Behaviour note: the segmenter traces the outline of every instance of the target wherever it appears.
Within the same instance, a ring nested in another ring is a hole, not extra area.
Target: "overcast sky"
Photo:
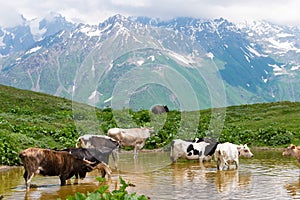
[[[0,0],[0,26],[12,26],[21,22],[21,14],[27,19],[40,18],[45,16],[51,12],[56,12],[62,14],[68,20],[74,22],[82,22],[92,24],[98,24],[113,15],[118,14],[126,16],[145,16],[166,19],[185,16],[200,18],[218,18],[222,17],[232,22],[256,20],[264,19],[273,22],[287,25],[300,26],[300,4],[298,0],[47,0],[49,1],[41,0]]]

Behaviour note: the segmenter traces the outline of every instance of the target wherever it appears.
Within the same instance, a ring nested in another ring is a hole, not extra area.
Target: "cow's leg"
[[[114,163],[116,171],[117,169],[118,171],[118,167],[117,163],[119,159],[119,153],[117,149],[116,149],[112,151],[112,156]]]
[[[67,185],[66,184],[66,177],[62,176],[60,176],[61,186]]]
[[[170,156],[170,158],[173,164],[174,163],[177,161],[178,157],[179,156],[175,156],[174,155]]]
[[[137,153],[138,149],[137,145],[135,145],[134,150],[134,158],[136,161],[137,157],[138,151]]]
[[[228,161],[226,165],[228,166],[228,170],[230,170],[232,168],[230,167],[232,164],[230,160],[229,163]]]
[[[223,170],[225,165],[225,164],[223,160],[220,160],[220,163],[219,170]]]
[[[199,156],[199,160],[201,169],[204,169],[205,168],[203,163],[204,157],[203,156]]]
[[[222,170],[220,168],[221,160],[218,158],[216,162],[217,168],[217,170]]]
[[[236,169],[238,169],[239,163],[238,159],[236,159],[235,162]]]
[[[29,189],[30,187],[30,183],[34,175],[34,173],[32,173],[29,177],[29,178],[26,183],[26,188]]]
[[[79,175],[80,174],[76,173],[75,174],[74,184],[78,184]],[[66,184],[70,185],[71,183],[72,185],[71,179],[72,178],[66,180]]]
[[[23,177],[24,177],[26,186],[26,189],[29,189],[30,187],[30,183],[34,175],[35,174],[30,172],[29,174],[28,171],[25,170]]]

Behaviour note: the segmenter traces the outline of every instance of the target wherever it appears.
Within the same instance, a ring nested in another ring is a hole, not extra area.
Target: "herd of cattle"
[[[85,178],[87,172],[98,169],[103,177],[107,176],[110,177],[112,172],[108,164],[110,155],[112,156],[116,170],[118,168],[117,161],[119,149],[123,146],[129,146],[134,147],[134,159],[137,159],[138,151],[143,148],[145,142],[155,131],[151,128],[133,128],[129,129],[113,128],[108,130],[108,136],[98,135],[85,135],[78,138],[76,148],[69,148],[61,150],[57,150],[36,148],[29,148],[20,152],[19,156],[25,169],[24,176],[26,187],[29,190],[31,180],[36,174],[47,176],[59,176],[62,185],[65,185],[67,180],[74,176],[81,179]],[[173,163],[180,158],[191,160],[199,159],[201,166],[204,161],[210,161],[213,155],[216,162],[217,170],[230,169],[231,165],[235,165],[236,170],[239,165],[239,156],[252,157],[254,156],[247,145],[238,145],[227,142],[225,143],[220,143],[211,139],[199,139],[197,138],[191,141],[176,139],[171,142],[171,149],[170,158]],[[300,147],[292,145],[283,152],[283,156],[295,156],[300,166]]]

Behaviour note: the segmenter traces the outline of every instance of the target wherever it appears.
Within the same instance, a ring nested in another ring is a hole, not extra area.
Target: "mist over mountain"
[[[101,108],[109,106],[118,109],[129,107],[135,110],[144,109],[149,109],[156,104],[167,104],[170,109],[193,110],[234,105],[287,100],[292,101],[300,101],[300,95],[297,91],[299,87],[300,64],[300,32],[298,28],[278,25],[263,21],[235,24],[223,18],[211,20],[188,18],[177,18],[167,21],[144,17],[127,17],[116,15],[97,25],[76,24],[66,21],[64,17],[58,14],[53,13],[43,19],[39,20],[24,21],[23,25],[9,28],[0,27],[0,84],[36,91],[63,97],[90,104]]]

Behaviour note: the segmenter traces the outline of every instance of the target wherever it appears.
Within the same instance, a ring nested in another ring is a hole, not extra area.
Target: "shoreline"
[[[286,148],[278,147],[251,147],[251,150],[269,151],[282,151]],[[163,148],[158,148],[160,149],[143,149],[139,151],[145,153],[150,152],[168,152],[168,150],[164,150]],[[19,166],[14,166],[0,165],[0,173],[17,167],[21,167]],[[122,150],[121,153],[133,153],[133,150]]]
[[[18,167],[19,166],[10,166],[4,165],[0,165],[0,173],[6,171],[10,170],[11,169]]]

